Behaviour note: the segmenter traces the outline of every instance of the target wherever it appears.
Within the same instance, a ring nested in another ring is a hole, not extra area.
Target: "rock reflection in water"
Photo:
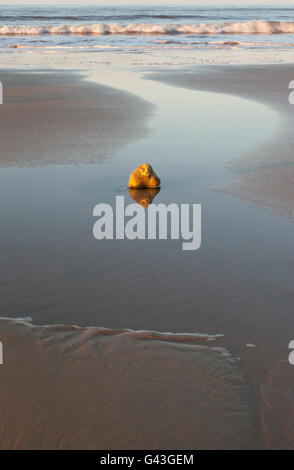
[[[146,207],[153,202],[154,199],[156,195],[160,192],[160,188],[146,188],[142,189],[129,189],[129,194],[132,199],[136,202],[144,207]]]

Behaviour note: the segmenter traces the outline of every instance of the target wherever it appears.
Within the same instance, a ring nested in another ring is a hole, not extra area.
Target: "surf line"
[[[98,218],[93,227],[93,235],[96,240],[113,239],[121,240],[126,238],[130,240],[138,239],[142,240],[146,239],[151,240],[159,239],[166,240],[169,238],[175,240],[183,240],[182,247],[183,250],[198,250],[201,245],[201,204],[177,204],[173,203],[166,205],[162,203],[158,204],[150,204],[146,209],[138,204],[130,204],[125,206],[124,196],[116,196],[115,211],[115,215],[111,204],[101,203],[95,206],[93,212],[93,216]],[[126,217],[131,218],[126,221]]]

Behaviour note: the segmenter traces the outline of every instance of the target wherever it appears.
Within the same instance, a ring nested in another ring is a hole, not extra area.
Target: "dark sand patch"
[[[102,162],[113,156],[115,152],[134,140],[145,136],[148,131],[144,124],[153,107],[141,99],[116,89],[87,82],[78,73],[68,72],[49,72],[35,73],[2,71],[0,75],[4,91],[4,104],[0,106],[0,166],[5,167],[20,166],[18,167]]]
[[[251,419],[252,413],[248,388],[246,380],[237,363],[231,361],[204,339],[187,337],[188,341],[174,342],[171,337],[158,337],[148,333],[106,330],[95,328],[83,329],[72,327],[33,327],[23,322],[1,319],[1,338],[4,349],[4,365],[0,366],[0,411],[1,415],[0,444],[1,449],[225,449],[245,449],[253,447],[256,439]]]

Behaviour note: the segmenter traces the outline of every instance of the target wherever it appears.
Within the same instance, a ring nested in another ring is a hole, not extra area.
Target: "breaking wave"
[[[152,35],[161,34],[159,35],[170,34],[210,35],[221,34],[294,34],[294,22],[264,21],[251,21],[249,22],[230,22],[212,23],[190,24],[129,24],[125,25],[115,24],[90,24],[70,25],[20,26],[4,25],[0,26],[0,35],[5,36],[30,35],[59,35],[63,34],[68,35],[84,35],[133,34]]]

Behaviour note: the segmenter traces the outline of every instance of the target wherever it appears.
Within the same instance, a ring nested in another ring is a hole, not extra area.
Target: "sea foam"
[[[112,23],[104,24],[57,25],[18,26],[6,25],[0,26],[0,35],[5,36],[28,35],[42,35],[46,34],[59,35],[63,34],[68,35],[85,35],[134,34],[160,35],[171,34],[190,34],[201,35],[205,34],[209,35],[222,34],[294,34],[294,22],[264,21],[251,21],[249,22],[230,22],[210,23],[188,24],[130,24],[124,25]]]

